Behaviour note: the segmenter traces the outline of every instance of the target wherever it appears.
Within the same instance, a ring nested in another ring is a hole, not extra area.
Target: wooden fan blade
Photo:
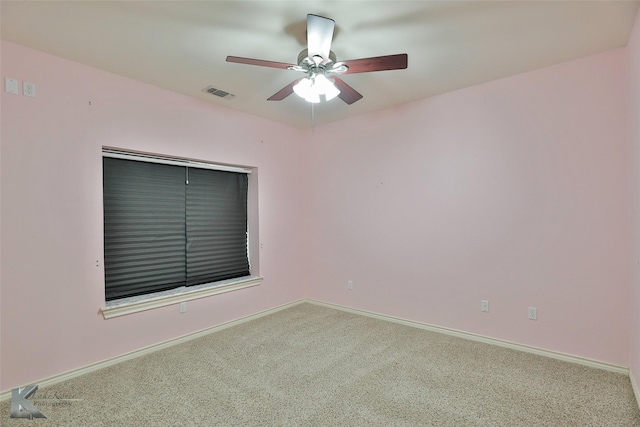
[[[260,66],[283,69],[287,69],[296,65],[279,62],[239,57],[231,56],[227,56],[226,61],[228,62],[244,64]]]
[[[315,56],[321,56],[324,60],[328,60],[334,31],[335,23],[332,19],[310,14],[307,14],[307,40],[308,54],[309,58],[313,58]]]
[[[340,94],[337,96],[341,99],[346,103],[350,105],[357,101],[364,96],[358,92],[342,80],[336,76],[330,77],[334,80],[336,87],[340,90]]]
[[[293,93],[293,87],[302,79],[297,79],[267,99],[267,100],[272,101],[280,101],[282,100]]]
[[[339,61],[348,67],[348,70],[341,74],[348,74],[368,72],[389,70],[402,69],[406,69],[408,65],[408,54],[397,54],[395,55],[391,55],[367,58],[344,61]]]

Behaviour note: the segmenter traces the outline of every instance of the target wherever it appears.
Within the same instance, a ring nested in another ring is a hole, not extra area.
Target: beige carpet
[[[30,420],[9,418],[9,401],[0,404],[0,425],[12,426],[302,426],[640,426],[640,414],[629,381],[625,376],[480,343],[474,342],[309,304],[301,304],[277,313],[49,387],[40,389],[29,399],[49,418]]]

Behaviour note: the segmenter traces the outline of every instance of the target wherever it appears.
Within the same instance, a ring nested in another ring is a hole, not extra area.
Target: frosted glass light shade
[[[328,79],[322,74],[318,74],[313,77],[307,77],[300,80],[293,88],[294,92],[308,102],[313,103],[320,103],[320,95],[324,95],[326,100],[328,101],[336,97],[340,92],[335,86],[333,82]]]
[[[293,88],[294,92],[299,96],[306,99],[306,98],[309,94],[311,90],[311,84],[312,86],[311,80],[307,78],[302,78]]]
[[[327,101],[328,101],[336,97],[340,92],[335,86],[333,82],[326,78],[326,76],[319,74],[315,79],[314,87],[318,87],[318,92],[325,95]]]

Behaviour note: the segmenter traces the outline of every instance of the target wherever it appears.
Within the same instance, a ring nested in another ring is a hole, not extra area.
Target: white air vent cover
[[[227,99],[231,99],[235,97],[235,95],[212,86],[209,86],[202,90],[202,91],[222,98]]]

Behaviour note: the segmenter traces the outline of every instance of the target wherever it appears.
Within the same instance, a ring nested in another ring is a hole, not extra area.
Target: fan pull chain
[[[315,132],[315,116],[314,111],[315,113],[314,105],[316,104],[312,103],[311,102],[312,120],[312,134],[316,133]]]

